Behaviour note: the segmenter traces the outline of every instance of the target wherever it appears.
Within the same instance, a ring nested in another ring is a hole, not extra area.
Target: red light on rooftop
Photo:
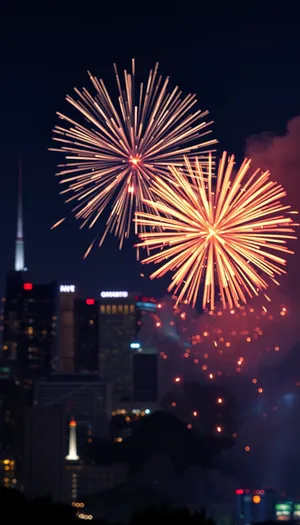
[[[95,300],[91,298],[89,298],[85,300],[87,306],[88,305],[93,305],[95,304]]]
[[[73,419],[72,419],[69,424],[70,425],[68,426],[73,428],[77,426],[76,421]]]
[[[237,489],[236,492],[237,495],[241,495],[244,494],[244,489]]]
[[[33,284],[31,283],[24,283],[23,285],[23,289],[27,291],[29,291],[33,289]]]

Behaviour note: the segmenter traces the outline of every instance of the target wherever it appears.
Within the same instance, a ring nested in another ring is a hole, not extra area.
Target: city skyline
[[[50,495],[54,502],[69,503],[69,509],[85,520],[102,517],[117,523],[128,521],[133,512],[165,501],[168,506],[207,511],[199,520],[202,525],[225,525],[229,520],[239,525],[300,516],[299,477],[300,342],[299,331],[300,293],[300,236],[288,214],[300,212],[300,75],[299,71],[300,39],[298,19],[291,11],[288,22],[275,23],[268,5],[255,10],[244,5],[227,19],[219,8],[196,4],[189,10],[183,3],[159,10],[142,4],[137,8],[99,4],[57,12],[52,4],[43,15],[15,9],[1,18],[0,177],[0,227],[2,246],[0,265],[1,321],[0,414],[0,511],[20,512],[21,520],[27,518],[26,507],[34,513],[34,497]],[[201,169],[191,172],[194,153],[207,138],[212,149]],[[148,229],[142,246],[136,246],[144,237],[133,232],[140,226]],[[102,244],[97,247],[108,225],[113,226]],[[40,507],[40,516],[50,520],[50,515]],[[146,210],[160,213],[147,218]],[[210,135],[196,135],[210,129]]]

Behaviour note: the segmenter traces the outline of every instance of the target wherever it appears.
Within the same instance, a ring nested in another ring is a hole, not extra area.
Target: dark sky
[[[78,226],[59,192],[58,182],[54,175],[57,163],[62,160],[60,156],[47,150],[51,145],[51,130],[57,122],[56,111],[68,111],[65,94],[72,92],[73,87],[89,87],[88,68],[96,76],[103,77],[108,87],[114,86],[112,63],[117,62],[120,70],[130,66],[131,57],[136,57],[137,69],[144,76],[157,60],[163,75],[170,75],[172,85],[178,84],[185,93],[196,91],[201,109],[208,108],[215,123],[214,132],[220,143],[220,147],[242,157],[247,137],[265,131],[283,134],[288,120],[300,113],[300,38],[299,25],[285,24],[245,24],[246,17],[223,24],[220,16],[210,20],[200,19],[197,14],[186,19],[178,13],[165,18],[129,14],[104,13],[96,10],[88,16],[74,15],[20,16],[2,17],[0,32],[1,78],[0,89],[0,134],[1,168],[0,219],[1,239],[0,277],[3,285],[5,274],[13,265],[16,215],[17,162],[21,154],[24,166],[24,207],[26,254],[26,263],[34,280],[40,282],[55,279],[60,283],[74,283],[81,287],[83,293],[97,295],[101,289],[139,290],[146,293],[163,294],[165,283],[159,282],[152,283],[138,275],[145,270],[135,260],[135,252],[130,241],[121,253],[118,249],[118,244],[114,238],[109,238],[101,249],[94,249],[87,260],[83,262],[83,255],[94,235],[88,230],[79,231]],[[59,229],[50,232],[50,226],[68,213],[69,218]]]

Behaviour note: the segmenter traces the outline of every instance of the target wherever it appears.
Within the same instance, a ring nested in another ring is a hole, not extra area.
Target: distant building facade
[[[59,405],[63,407],[68,418],[74,417],[79,426],[93,429],[93,435],[100,437],[106,437],[108,430],[108,423],[111,417],[112,403],[111,386],[101,380],[97,374],[56,374],[46,381],[38,381],[35,387],[34,402],[36,406],[44,406]]]
[[[99,372],[102,377],[113,384],[114,390],[113,401],[121,406],[125,402],[130,402],[140,394],[136,391],[139,387],[137,379],[137,371],[142,359],[135,360],[135,355],[144,353],[155,354],[157,349],[149,344],[149,333],[144,329],[143,342],[139,340],[143,332],[143,327],[146,318],[153,326],[156,309],[155,299],[142,297],[138,294],[130,293],[126,291],[103,291],[100,295],[99,340]],[[153,389],[158,378],[151,377]],[[156,368],[152,367],[151,373]],[[150,388],[148,384],[148,395]]]
[[[75,372],[87,373],[86,372],[98,373],[99,369],[99,302],[92,298],[87,298],[85,299],[76,299],[74,302],[74,328],[75,332],[74,337],[74,366]]]
[[[76,287],[72,284],[62,284],[59,288],[58,320],[58,347],[59,369],[60,373],[69,374],[74,371],[74,359],[75,337],[75,328],[74,305],[77,296]]]
[[[13,377],[30,384],[36,379],[49,376],[52,372],[55,366],[56,306],[56,296],[57,286],[55,282],[47,284],[36,284],[24,280],[25,272],[11,272],[7,278],[4,308],[4,322],[2,356],[2,363],[10,367]]]

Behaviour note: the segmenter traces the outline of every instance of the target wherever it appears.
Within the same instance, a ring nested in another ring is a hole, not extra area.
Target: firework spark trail
[[[183,99],[178,87],[168,92],[169,78],[164,79],[158,75],[158,64],[150,71],[146,86],[142,82],[135,97],[135,63],[133,59],[131,74],[124,70],[124,86],[120,80],[116,66],[114,66],[118,91],[118,107],[114,105],[103,81],[88,73],[97,95],[92,96],[87,89],[75,90],[77,100],[68,95],[66,99],[85,119],[84,125],[61,113],[57,115],[66,123],[66,127],[58,126],[54,128],[54,140],[60,143],[60,148],[51,148],[52,151],[59,151],[65,155],[66,164],[59,165],[60,170],[57,175],[64,178],[59,182],[68,186],[60,193],[72,195],[65,202],[76,201],[76,205],[73,209],[76,218],[82,221],[81,228],[87,225],[92,228],[108,205],[112,203],[111,210],[104,233],[99,244],[103,242],[108,232],[113,232],[119,239],[121,248],[125,238],[129,237],[134,211],[150,210],[144,201],[151,198],[149,186],[154,176],[168,176],[168,165],[181,166],[183,162],[183,155],[199,154],[204,164],[210,148],[217,140],[208,140],[206,136],[211,132],[208,128],[213,123],[203,120],[209,112],[198,110],[192,112],[197,100],[195,95],[189,94]]]
[[[250,160],[245,159],[236,174],[233,173],[234,157],[224,152],[219,164],[216,181],[213,181],[212,163],[209,161],[208,172],[204,175],[203,168],[197,158],[193,167],[186,158],[186,171],[171,165],[170,170],[173,184],[157,176],[152,183],[153,200],[145,201],[152,212],[136,212],[136,224],[151,229],[139,233],[141,241],[136,246],[159,251],[143,260],[143,263],[163,264],[149,278],[163,277],[169,271],[175,272],[168,290],[177,295],[177,304],[184,299],[195,307],[201,282],[204,281],[203,308],[208,304],[212,310],[216,307],[215,288],[218,288],[223,308],[238,306],[268,288],[268,280],[278,284],[275,277],[284,273],[285,260],[283,256],[292,252],[286,245],[288,239],[296,239],[294,227],[298,226],[287,213],[298,213],[292,211],[280,201],[286,194],[282,186],[270,180],[270,175],[268,171],[262,173],[258,170],[249,175]]]

